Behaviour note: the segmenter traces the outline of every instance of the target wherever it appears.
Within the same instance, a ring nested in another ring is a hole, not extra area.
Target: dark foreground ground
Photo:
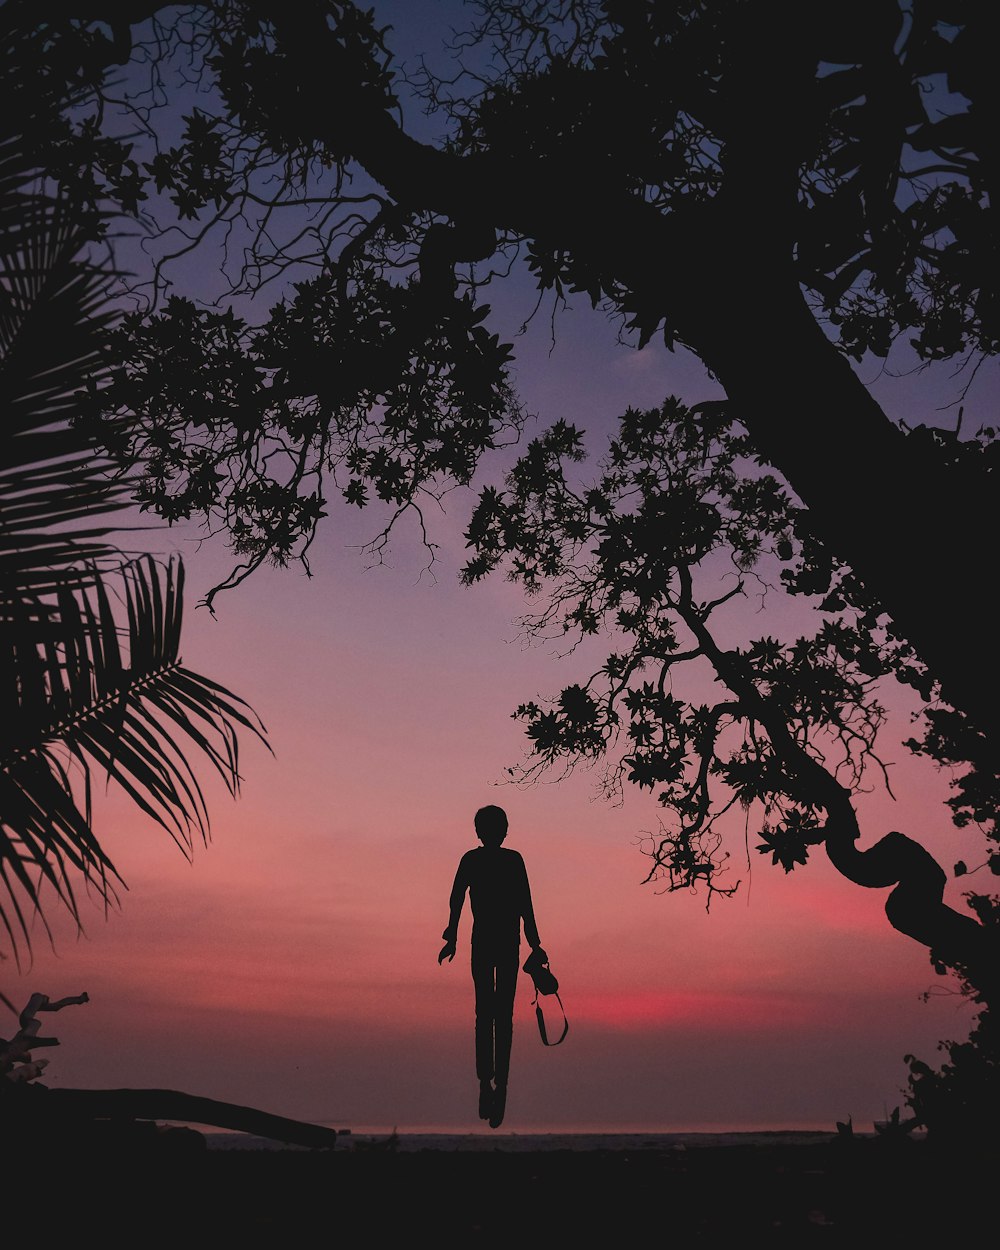
[[[932,1246],[995,1246],[1000,1154],[995,1148],[948,1150],[914,1140],[848,1139],[697,1147],[575,1150],[393,1150],[390,1141],[318,1151],[261,1149],[211,1150],[197,1134],[161,1133],[146,1141],[94,1143],[88,1150],[51,1148],[4,1162],[3,1232],[5,1244],[45,1246],[97,1243],[106,1246],[354,1245],[669,1246]]]

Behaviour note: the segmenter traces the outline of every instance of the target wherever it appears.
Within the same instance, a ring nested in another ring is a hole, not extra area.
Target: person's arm
[[[533,951],[540,951],[544,959],[545,954],[542,949],[535,919],[526,868],[521,858],[522,890],[521,912],[525,937]]]
[[[449,922],[442,935],[445,944],[438,957],[439,965],[447,958],[450,962],[456,955],[458,926],[468,884],[468,875],[466,869],[466,858],[464,855],[458,866],[449,901]]]

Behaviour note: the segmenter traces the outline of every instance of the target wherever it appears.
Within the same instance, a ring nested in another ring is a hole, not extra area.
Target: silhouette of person
[[[479,1116],[496,1129],[502,1122],[505,1110],[512,1039],[514,1001],[520,961],[521,926],[528,944],[547,960],[539,939],[524,860],[517,851],[501,848],[509,827],[506,813],[497,806],[485,806],[475,813],[475,830],[483,846],[467,851],[460,860],[451,893],[449,923],[442,935],[446,943],[438,957],[439,964],[455,957],[459,921],[467,891],[473,915],[471,962],[475,993],[475,1040],[476,1070],[480,1085]]]

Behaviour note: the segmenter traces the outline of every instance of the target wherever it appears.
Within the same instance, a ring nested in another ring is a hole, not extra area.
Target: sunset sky
[[[100,803],[98,830],[129,887],[116,914],[85,907],[85,937],[59,922],[54,952],[37,928],[33,963],[19,975],[5,964],[2,987],[11,999],[89,993],[91,1003],[61,1011],[50,1028],[61,1040],[44,1079],[53,1086],[169,1087],[359,1131],[478,1130],[467,908],[454,963],[437,966],[452,877],[460,855],[476,842],[471,819],[478,806],[497,802],[510,814],[509,845],[525,856],[543,945],[559,978],[571,1030],[563,1046],[545,1050],[535,1029],[527,978],[520,978],[505,1131],[829,1128],[850,1116],[863,1129],[901,1103],[907,1052],[934,1061],[939,1038],[967,1033],[972,1013],[932,972],[925,949],[890,929],[882,910],[887,890],[863,890],[838,876],[821,854],[788,877],[757,852],[751,823],[748,870],[742,812],[732,814],[729,849],[741,887],[731,900],[656,893],[637,842],[660,814],[654,799],[634,791],[617,807],[598,796],[597,775],[584,769],[522,789],[504,782],[505,769],[522,759],[525,738],[510,712],[589,674],[585,656],[558,659],[553,646],[526,647],[514,621],[526,608],[519,591],[499,576],[471,589],[457,584],[474,491],[452,493],[430,536],[439,546],[433,578],[413,531],[400,532],[386,566],[373,568],[359,547],[379,529],[373,517],[335,508],[314,549],[313,572],[266,570],[216,601],[216,620],[194,604],[231,567],[224,543],[177,529],[143,537],[144,546],[184,555],[189,582],[183,660],[246,699],[264,720],[275,757],[246,737],[240,800],[209,784],[214,841],[187,862],[164,834],[113,793]],[[553,345],[546,314],[516,341],[515,383],[530,419],[526,438],[560,417],[586,427],[596,448],[626,406],[657,406],[671,392],[693,402],[719,394],[694,358],[652,344],[640,353],[617,342],[615,327],[582,304],[557,319]],[[912,760],[901,746],[909,710],[900,705],[883,749],[892,766],[895,801],[877,788],[859,800],[867,843],[895,828],[924,841],[944,865],[983,858],[976,834],[951,828],[941,804],[949,778]],[[918,374],[895,377],[875,362],[859,370],[893,417],[954,424],[955,379]],[[495,324],[511,337],[535,303],[530,285],[517,279],[494,293]],[[995,414],[996,375],[984,373],[966,401],[966,429]],[[776,597],[746,627],[754,635],[787,631],[791,618]],[[427,0],[407,7],[414,27],[447,11]],[[485,462],[482,480],[495,480],[510,455]],[[961,906],[961,882],[950,882],[949,899]]]

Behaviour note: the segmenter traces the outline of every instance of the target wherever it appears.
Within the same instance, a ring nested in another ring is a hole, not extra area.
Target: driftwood
[[[50,1089],[46,1090],[47,1109],[56,1116],[85,1119],[138,1120],[162,1120],[187,1123],[242,1132],[293,1145],[316,1149],[333,1148],[337,1138],[337,1130],[268,1113],[257,1109],[168,1089]]]
[[[286,1144],[314,1149],[333,1149],[339,1131],[269,1113],[253,1108],[168,1089],[50,1089],[37,1081],[48,1060],[32,1058],[32,1049],[58,1045],[58,1038],[41,1036],[38,1012],[52,1012],[90,1001],[86,993],[53,1001],[43,994],[33,994],[18,1019],[19,1030],[11,1040],[0,1038],[0,1105],[10,1125],[17,1118],[22,1129],[31,1125],[43,1132],[58,1128],[84,1129],[87,1125],[108,1122],[120,1125],[141,1121],[172,1121],[252,1134]]]
[[[55,1012],[67,1006],[87,1003],[90,999],[86,993],[53,1001],[43,994],[37,993],[32,995],[25,1007],[18,1017],[18,1032],[9,1040],[0,1037],[0,1078],[14,1086],[35,1080],[48,1063],[47,1059],[32,1060],[31,1052],[39,1048],[59,1045],[58,1038],[40,1036],[41,1023],[37,1018],[38,1012]],[[2,1000],[10,1006],[5,996]]]

